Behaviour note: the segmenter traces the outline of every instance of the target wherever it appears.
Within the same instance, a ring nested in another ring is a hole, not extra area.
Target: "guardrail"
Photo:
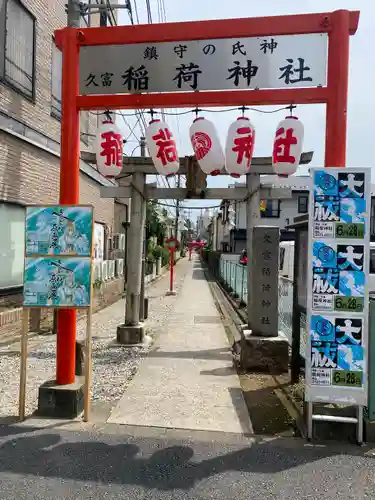
[[[292,344],[293,334],[293,280],[284,277],[279,275],[279,328],[287,337],[290,344]],[[305,357],[306,346],[307,342],[306,315],[305,311],[297,306],[297,310],[295,311],[298,315],[299,321],[299,325],[300,340],[299,342],[300,348],[299,350],[301,357]]]
[[[228,287],[235,297],[239,299],[242,303],[246,304],[248,295],[247,276],[247,269],[244,265],[234,262],[228,260],[220,259],[219,270],[219,277],[222,281]],[[279,329],[284,332],[292,345],[293,320],[293,280],[279,276],[279,285],[278,289],[279,305]],[[304,359],[307,341],[306,316],[305,310],[297,310],[300,326],[299,330],[300,334],[300,354]]]
[[[238,263],[226,260],[220,259],[219,269],[220,277],[223,281],[231,290],[236,298],[237,298],[242,302],[246,304],[248,295],[247,276],[247,270],[246,266]]]

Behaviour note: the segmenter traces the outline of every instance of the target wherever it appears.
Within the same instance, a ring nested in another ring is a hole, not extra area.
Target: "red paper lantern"
[[[178,171],[180,166],[178,153],[175,140],[174,140],[173,135],[167,123],[158,119],[155,119],[150,122],[146,130],[146,137],[147,145],[155,167],[159,174],[165,176],[170,176],[176,174]]]
[[[108,119],[106,120],[98,127],[96,137],[96,144],[95,148],[97,167],[99,172],[106,177],[111,178],[118,176],[122,170],[123,162],[123,138],[117,126],[113,121]]]
[[[278,176],[287,177],[294,174],[297,170],[299,165],[303,147],[304,129],[303,124],[294,116],[288,116],[278,124],[274,141],[272,162],[274,171]]]
[[[204,173],[208,175],[218,175],[223,169],[225,161],[224,155],[216,129],[212,122],[202,117],[199,117],[195,119],[190,128],[190,138],[198,164]]]
[[[237,178],[245,174],[249,171],[254,150],[255,136],[255,130],[248,117],[239,117],[236,121],[231,124],[228,131],[225,154],[225,167],[227,172],[233,177]]]

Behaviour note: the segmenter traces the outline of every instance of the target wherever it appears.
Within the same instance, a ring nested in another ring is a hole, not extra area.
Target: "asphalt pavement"
[[[22,426],[6,425],[0,426],[0,499],[77,500],[114,499],[140,500],[148,499],[169,500],[186,499],[267,500],[282,499],[295,500],[334,499],[347,500],[375,498],[375,449],[331,443],[324,445],[308,444],[302,440],[277,438],[273,439],[252,438],[237,434],[201,431],[192,431],[105,424],[99,428],[85,423],[58,427],[52,426],[43,430]]]

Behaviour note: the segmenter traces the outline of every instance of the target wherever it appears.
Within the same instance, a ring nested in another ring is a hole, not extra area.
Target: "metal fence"
[[[228,260],[220,259],[219,269],[220,277],[228,287],[229,287],[236,297],[240,299],[243,303],[247,303],[248,290],[247,283],[247,270],[246,266]]]
[[[280,276],[279,277],[279,328],[287,337],[291,345],[292,342],[293,324],[293,280]],[[299,321],[300,343],[300,354],[304,359],[305,355],[307,341],[306,318],[306,314],[305,310],[297,305],[295,305],[296,309],[295,312]]]
[[[293,310],[293,280],[280,276],[279,277],[279,285],[278,289],[279,303],[278,305],[279,309],[279,330],[283,331],[291,344],[292,338],[292,332]]]
[[[243,303],[247,303],[248,290],[247,283],[247,270],[246,266],[240,264],[229,260],[220,259],[219,270],[219,277],[227,286],[235,296],[240,299]],[[279,303],[279,328],[287,337],[291,345],[292,343],[293,321],[293,280],[279,276],[279,285],[278,289]],[[307,339],[306,318],[306,314],[305,310],[296,306],[299,320],[300,342],[300,354],[303,359],[305,354]]]

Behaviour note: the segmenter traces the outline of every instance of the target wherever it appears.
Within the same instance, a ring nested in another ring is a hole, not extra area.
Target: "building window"
[[[35,18],[24,6],[20,0],[2,0],[5,2],[2,11],[5,5],[5,16],[1,16],[3,21],[0,30],[2,38],[4,41],[4,47],[0,42],[0,55],[2,64],[0,66],[1,78],[8,84],[27,98],[34,99],[35,91]]]
[[[62,52],[58,48],[54,40],[52,40],[52,57],[51,68],[52,66],[51,75],[51,115],[60,120],[61,118],[61,100],[62,78]]]
[[[309,200],[308,195],[298,196],[298,213],[308,213],[308,206]]]
[[[0,290],[23,286],[24,251],[25,239],[25,208],[19,205],[4,203],[0,203],[0,225],[1,229],[0,250],[1,259],[0,274]]]
[[[261,218],[279,218],[280,216],[280,204],[281,206],[280,200],[274,199],[272,200],[267,200],[266,205],[262,204],[263,208],[260,212],[261,216]]]

